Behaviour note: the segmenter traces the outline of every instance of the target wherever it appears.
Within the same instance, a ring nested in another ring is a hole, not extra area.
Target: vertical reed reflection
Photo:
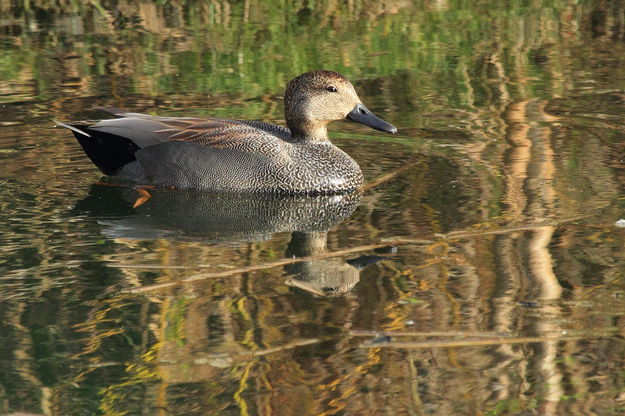
[[[510,125],[509,141],[511,145],[507,178],[509,178],[507,200],[511,210],[511,217],[522,217],[540,221],[552,217],[555,212],[555,169],[550,139],[550,129],[547,123],[554,119],[543,112],[544,104],[536,99],[509,105],[504,116]],[[525,293],[517,293],[514,298],[541,303],[525,329],[538,336],[545,337],[557,337],[563,332],[558,323],[561,312],[559,304],[562,289],[553,270],[553,261],[549,248],[555,227],[547,226],[523,233],[518,237],[501,237],[508,243],[497,245],[501,249],[506,249],[507,253],[502,253],[504,259],[510,258],[510,249],[523,256],[506,263],[507,269],[501,278],[508,278],[517,273],[505,287],[518,290],[519,285],[526,288]],[[527,375],[531,389],[542,397],[539,407],[541,414],[557,414],[563,391],[561,384],[562,376],[557,366],[559,341],[555,340],[531,345],[530,349],[536,352],[530,363],[531,369]]]

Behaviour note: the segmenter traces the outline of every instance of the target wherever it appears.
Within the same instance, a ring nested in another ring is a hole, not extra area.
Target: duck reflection
[[[102,233],[111,238],[140,239],[153,239],[162,238],[174,240],[217,242],[227,241],[238,242],[252,242],[269,240],[274,233],[295,231],[304,232],[326,231],[351,215],[359,203],[362,195],[356,194],[309,197],[249,196],[214,194],[205,192],[155,189],[146,190],[110,184],[98,184],[91,187],[88,197],[78,203],[75,209],[78,213],[85,213],[95,218],[103,227]]]
[[[322,259],[295,263],[286,265],[284,269],[291,276],[286,280],[287,285],[299,288],[319,296],[340,296],[350,291],[360,281],[360,271],[367,266],[384,259],[385,257],[374,255],[365,255],[345,261],[334,258]],[[293,232],[286,253],[286,257],[305,257],[318,255],[327,252],[327,232]]]
[[[154,189],[145,190],[111,184],[92,185],[88,196],[77,204],[74,211],[79,214],[86,214],[96,219],[102,227],[102,233],[111,239],[165,239],[187,241],[218,242],[255,242],[268,240],[276,233],[291,232],[291,239],[285,251],[285,258],[313,257],[327,252],[327,231],[351,215],[361,201],[361,194],[308,197],[248,196],[214,194],[202,192]],[[384,258],[379,256],[362,256],[348,261],[338,258],[324,258],[294,263],[283,267],[287,275],[287,284],[320,296],[339,296],[350,291],[360,279],[360,270]]]

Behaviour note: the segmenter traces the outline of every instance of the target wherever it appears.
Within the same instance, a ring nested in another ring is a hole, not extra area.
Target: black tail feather
[[[89,126],[81,124],[68,124],[73,127],[72,131],[78,141],[86,154],[99,169],[106,175],[115,175],[123,166],[136,160],[135,153],[140,148],[129,139],[119,136],[107,133],[89,129]]]

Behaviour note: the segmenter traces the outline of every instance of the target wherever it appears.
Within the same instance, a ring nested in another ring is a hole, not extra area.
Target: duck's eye
[[[337,88],[334,86],[330,86],[326,87],[326,89],[328,92],[337,92]]]

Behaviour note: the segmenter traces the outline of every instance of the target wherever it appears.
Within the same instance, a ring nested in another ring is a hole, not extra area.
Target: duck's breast
[[[347,192],[355,189],[361,186],[363,181],[362,173],[357,163],[348,155],[330,142],[321,142],[323,143],[292,144],[289,163],[281,171],[284,177],[284,182],[290,187],[304,193],[321,193],[325,194]]]

